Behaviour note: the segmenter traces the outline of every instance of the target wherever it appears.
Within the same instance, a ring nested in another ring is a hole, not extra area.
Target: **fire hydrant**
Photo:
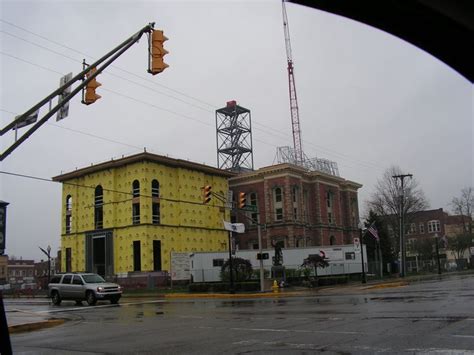
[[[275,293],[279,292],[279,288],[278,284],[276,280],[274,280],[272,287],[271,286],[273,292]]]

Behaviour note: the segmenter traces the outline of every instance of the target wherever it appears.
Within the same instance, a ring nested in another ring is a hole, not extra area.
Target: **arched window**
[[[94,207],[94,221],[95,229],[102,229],[103,227],[103,190],[100,184],[95,188]]]
[[[66,213],[65,228],[65,232],[66,234],[70,234],[71,233],[72,221],[72,196],[70,195],[69,194],[66,198]]]
[[[134,198],[140,196],[140,184],[138,180],[134,180],[132,184],[132,193]]]
[[[160,186],[158,180],[154,179],[152,182],[151,188],[152,192],[152,223],[155,224],[160,224],[160,202],[159,198],[160,194]]]
[[[329,239],[330,245],[334,245],[336,244],[336,240],[335,236],[330,236],[330,241]]]
[[[152,197],[159,197],[160,193],[160,188],[158,180],[154,179],[152,182]]]

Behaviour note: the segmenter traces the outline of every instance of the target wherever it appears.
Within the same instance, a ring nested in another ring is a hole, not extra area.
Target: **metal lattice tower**
[[[226,107],[216,110],[216,124],[217,146],[217,164],[219,169],[225,169],[238,172],[248,170],[254,170],[253,159],[252,137],[251,126],[251,117],[250,110],[240,106],[234,101],[228,101]]]

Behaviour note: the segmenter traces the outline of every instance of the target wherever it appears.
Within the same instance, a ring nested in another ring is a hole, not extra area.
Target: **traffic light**
[[[158,74],[165,70],[168,66],[163,59],[164,55],[168,54],[168,51],[163,47],[164,43],[168,38],[164,36],[163,31],[159,30],[153,30],[150,36],[149,45],[149,51],[150,55],[149,60],[149,67],[148,72],[154,75]]]
[[[245,208],[246,204],[246,193],[242,192],[240,192],[239,195],[239,199],[238,204],[239,202],[239,208],[241,209]]]
[[[97,82],[96,78],[94,78],[86,85],[85,92],[82,103],[89,105],[101,98],[101,96],[96,94],[95,90],[100,86],[102,85],[101,83]],[[95,66],[87,72],[86,77],[88,78],[92,76],[96,71],[96,70]]]
[[[206,204],[210,202],[211,198],[211,191],[212,187],[209,185],[205,186],[204,185],[203,192],[203,203]]]

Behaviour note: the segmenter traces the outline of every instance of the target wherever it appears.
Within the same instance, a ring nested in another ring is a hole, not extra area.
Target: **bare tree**
[[[472,235],[473,231],[473,224],[474,202],[474,191],[472,187],[466,187],[461,190],[461,196],[453,198],[451,203],[452,209],[454,214],[461,216],[463,227],[463,231]]]
[[[400,200],[402,194],[401,187],[392,176],[401,175],[402,171],[398,166],[391,166],[377,182],[375,189],[368,203],[368,208],[380,216],[387,226],[392,231],[395,236],[399,236]],[[414,213],[425,210],[428,206],[428,202],[423,192],[415,178],[411,178],[406,180],[403,188],[404,204],[405,227],[410,224],[414,217]],[[399,238],[393,238],[394,244],[394,251],[399,250]]]

